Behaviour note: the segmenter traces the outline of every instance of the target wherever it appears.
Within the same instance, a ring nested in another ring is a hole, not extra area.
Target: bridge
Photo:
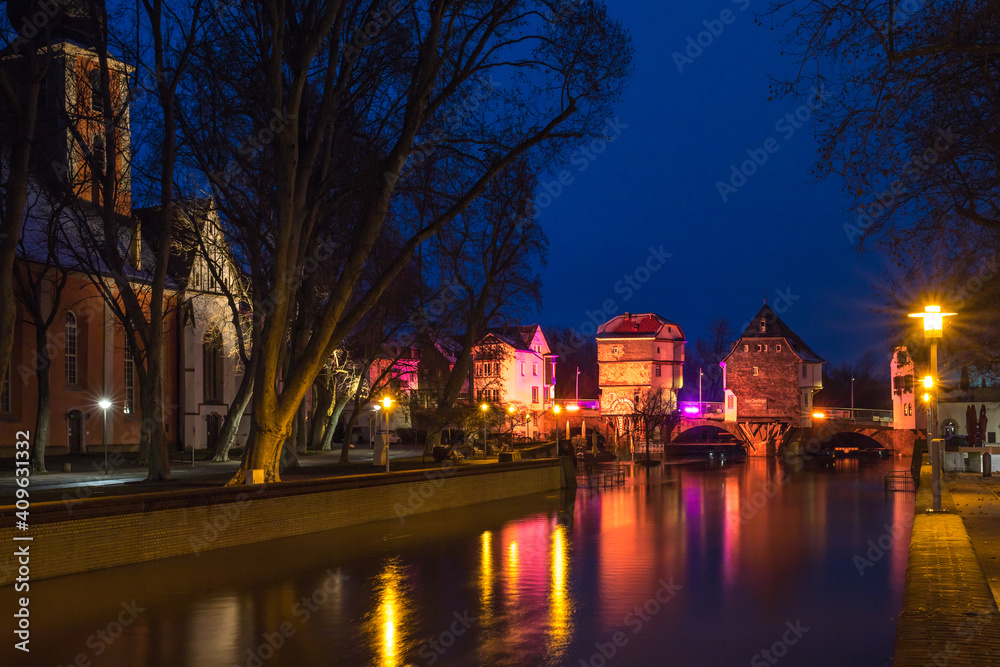
[[[812,426],[802,427],[799,415],[783,419],[726,421],[722,403],[706,402],[681,404],[681,418],[672,435],[674,439],[695,428],[709,426],[729,433],[747,445],[747,453],[751,455],[774,455],[782,451],[799,452],[806,446],[810,449],[872,449],[885,448],[894,450],[911,448],[915,433],[894,431],[892,425],[893,411],[861,408],[817,408],[811,417]],[[841,433],[854,433],[865,437],[849,439],[834,438]]]

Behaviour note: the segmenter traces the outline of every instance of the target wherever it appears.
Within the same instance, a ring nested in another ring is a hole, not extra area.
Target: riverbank
[[[186,489],[105,497],[72,498],[47,502],[32,502],[27,515],[28,530],[19,527],[20,517],[12,504],[0,508],[0,541],[13,545],[14,537],[31,537],[30,578],[34,580],[248,544],[376,521],[396,520],[404,523],[412,515],[559,489],[567,482],[559,458],[499,464],[445,464],[414,471],[334,477],[254,486]],[[11,560],[0,561],[0,586],[12,583],[19,572]]]
[[[991,516],[1000,517],[1000,504],[982,495],[977,496],[977,507],[973,510],[972,495],[976,492],[967,488],[966,482],[951,475],[942,488],[942,513],[932,513],[932,487],[930,466],[925,464],[920,469],[920,485],[916,496],[903,603],[897,626],[894,667],[942,667],[952,664],[967,664],[979,667],[1000,666],[1000,612],[981,560],[988,552],[978,547],[980,542],[996,539],[996,532],[987,536],[981,533],[986,522],[968,520],[975,532],[967,527],[965,514],[980,510]],[[961,509],[950,489],[955,484]]]

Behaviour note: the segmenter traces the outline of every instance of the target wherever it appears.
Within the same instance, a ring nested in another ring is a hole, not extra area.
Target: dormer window
[[[760,321],[760,330],[761,334],[766,332],[766,322],[765,318],[762,317]]]

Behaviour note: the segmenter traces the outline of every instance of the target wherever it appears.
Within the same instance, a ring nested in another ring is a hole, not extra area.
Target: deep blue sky
[[[680,324],[691,341],[705,336],[710,321],[723,317],[739,328],[757,312],[765,295],[772,305],[780,299],[778,291],[796,296],[782,317],[818,354],[833,364],[854,360],[870,349],[888,358],[885,319],[869,310],[879,305],[871,285],[882,277],[881,260],[873,251],[862,255],[850,244],[842,226],[850,219],[839,179],[816,183],[808,171],[818,158],[810,121],[788,137],[790,126],[775,124],[803,102],[790,99],[768,100],[769,76],[789,71],[795,62],[780,55],[779,32],[755,23],[754,11],[764,11],[765,0],[714,0],[704,3],[654,3],[608,0],[609,10],[632,33],[637,70],[616,113],[623,127],[620,136],[581,171],[582,162],[565,165],[574,179],[540,216],[550,241],[549,262],[543,273],[543,311],[536,316],[543,325],[580,327],[608,299],[615,299],[616,313],[653,311]],[[723,203],[715,182],[730,178],[730,166],[748,159],[747,150],[760,149],[770,137],[778,148],[746,183]],[[687,41],[728,8],[733,19],[703,52],[679,73],[671,54],[686,50]],[[673,255],[628,301],[615,285],[645,263],[652,246]]]

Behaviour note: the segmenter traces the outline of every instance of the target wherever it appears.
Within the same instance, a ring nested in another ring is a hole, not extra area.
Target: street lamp
[[[489,404],[484,402],[480,407],[484,414],[483,429],[484,441],[483,454],[485,455],[487,451],[487,419],[485,415],[489,410]]]
[[[579,401],[579,377],[581,373],[581,372],[578,366],[576,369],[576,400]]]
[[[105,458],[105,471],[109,473],[110,471],[108,459],[107,428],[107,411],[112,406],[112,402],[108,398],[103,398],[98,402],[98,406],[103,410],[103,432],[102,436]]]
[[[944,317],[957,315],[954,313],[942,313],[939,305],[930,305],[925,307],[924,313],[912,313],[908,316],[923,319],[925,339],[930,340],[930,375],[925,378],[925,388],[929,379],[932,388],[937,378],[937,342],[943,335]],[[932,472],[933,510],[941,511],[941,460],[940,443],[937,438],[937,412],[934,399],[935,395],[928,391],[925,395],[928,405],[928,435]]]
[[[386,465],[385,472],[389,473],[389,409],[392,404],[392,398],[386,395],[382,400],[382,405],[385,409],[386,425],[384,433],[384,442],[386,461]]]
[[[374,453],[375,442],[374,438],[378,433],[378,425],[377,414],[382,406],[376,402],[372,407],[375,413],[371,419],[369,424],[370,436],[370,448]]]
[[[558,415],[561,411],[561,406],[555,404],[552,409],[555,415],[555,427],[556,436],[555,440],[556,444],[556,451],[559,452],[559,432]]]
[[[699,412],[703,412],[702,395],[702,385],[703,369],[699,367]]]
[[[853,421],[855,417],[854,410],[855,410],[854,389],[854,385],[855,379],[852,374],[851,383],[851,420]]]

